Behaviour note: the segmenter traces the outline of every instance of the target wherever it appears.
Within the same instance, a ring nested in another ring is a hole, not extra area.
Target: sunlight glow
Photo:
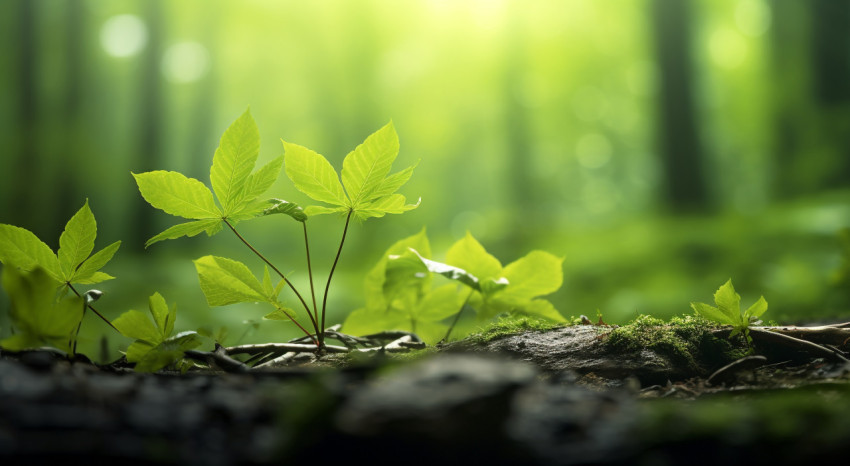
[[[210,66],[210,55],[206,48],[201,44],[197,42],[181,42],[168,48],[165,53],[162,60],[162,72],[166,79],[172,82],[179,83],[188,83],[196,81],[203,77],[209,72]]]
[[[114,16],[110,18],[103,24],[100,34],[100,41],[103,48],[108,54],[114,57],[129,57],[137,54],[147,45],[148,35],[145,23],[137,16],[128,14]]]

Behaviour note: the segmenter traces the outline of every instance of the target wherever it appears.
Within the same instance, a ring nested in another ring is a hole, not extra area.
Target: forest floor
[[[121,364],[100,366],[80,361],[70,362],[44,350],[0,355],[0,457],[5,463],[38,460],[110,459],[133,463],[263,464],[279,461],[390,464],[674,464],[678,463],[785,464],[832,459],[850,453],[850,365],[840,357],[818,357],[796,348],[774,348],[756,341],[757,356],[744,356],[741,346],[689,321],[663,325],[649,320],[629,326],[581,325],[548,329],[502,329],[436,348],[399,356],[386,354],[309,356],[291,359],[286,366],[232,373],[196,369],[186,373],[137,374]]]

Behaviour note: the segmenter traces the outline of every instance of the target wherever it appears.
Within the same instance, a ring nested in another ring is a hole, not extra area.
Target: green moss
[[[479,344],[488,342],[498,338],[518,333],[532,331],[544,331],[575,324],[580,323],[580,319],[572,318],[566,323],[553,321],[527,316],[506,316],[490,323],[480,331],[472,334],[464,339],[471,344]]]
[[[641,315],[630,323],[611,331],[605,343],[613,350],[624,352],[648,349],[667,356],[677,363],[682,364],[696,371],[703,372],[742,357],[746,354],[746,349],[737,347],[727,340],[718,338],[712,335],[711,330],[717,328],[716,324],[697,316],[674,317],[668,322],[649,316]]]

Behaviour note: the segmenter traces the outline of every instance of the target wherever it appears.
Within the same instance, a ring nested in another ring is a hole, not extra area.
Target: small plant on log
[[[225,131],[214,155],[210,175],[212,190],[199,181],[172,171],[153,171],[134,175],[140,192],[147,202],[164,212],[191,220],[171,227],[147,241],[147,246],[163,240],[195,235],[204,232],[211,237],[226,227],[267,265],[261,283],[241,261],[209,255],[195,261],[202,289],[210,306],[221,306],[244,302],[266,302],[275,308],[266,319],[290,320],[319,348],[324,348],[325,318],[329,289],[352,218],[360,220],[405,212],[419,206],[407,204],[404,196],[395,192],[411,177],[415,165],[394,174],[389,173],[399,151],[398,137],[391,122],[370,136],[344,158],[341,177],[323,156],[307,148],[283,141],[285,153],[254,172],[259,152],[259,131],[248,110]],[[310,304],[287,277],[236,230],[237,223],[272,214],[285,214],[302,225],[310,287]],[[340,243],[326,282],[320,308],[315,292],[306,221],[312,216],[338,212],[346,217]],[[314,200],[327,204],[302,208],[294,203],[278,199],[259,199],[275,182],[284,163],[287,175],[298,189]],[[299,322],[298,312],[279,301],[283,286],[288,286],[297,298],[307,315],[312,332]],[[276,286],[272,281],[269,267],[280,278]]]
[[[714,295],[716,307],[700,302],[691,304],[691,306],[698,315],[722,325],[732,325],[731,338],[739,334],[743,335],[748,347],[752,353],[753,340],[750,334],[750,327],[761,323],[760,316],[768,309],[768,304],[763,296],[743,312],[740,307],[741,296],[736,293],[730,279],[717,290]]]

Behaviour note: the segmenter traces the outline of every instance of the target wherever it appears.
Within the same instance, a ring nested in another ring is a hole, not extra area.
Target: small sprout
[[[86,305],[89,305],[95,302],[101,298],[103,294],[103,292],[99,290],[94,289],[87,291],[84,295]]]

